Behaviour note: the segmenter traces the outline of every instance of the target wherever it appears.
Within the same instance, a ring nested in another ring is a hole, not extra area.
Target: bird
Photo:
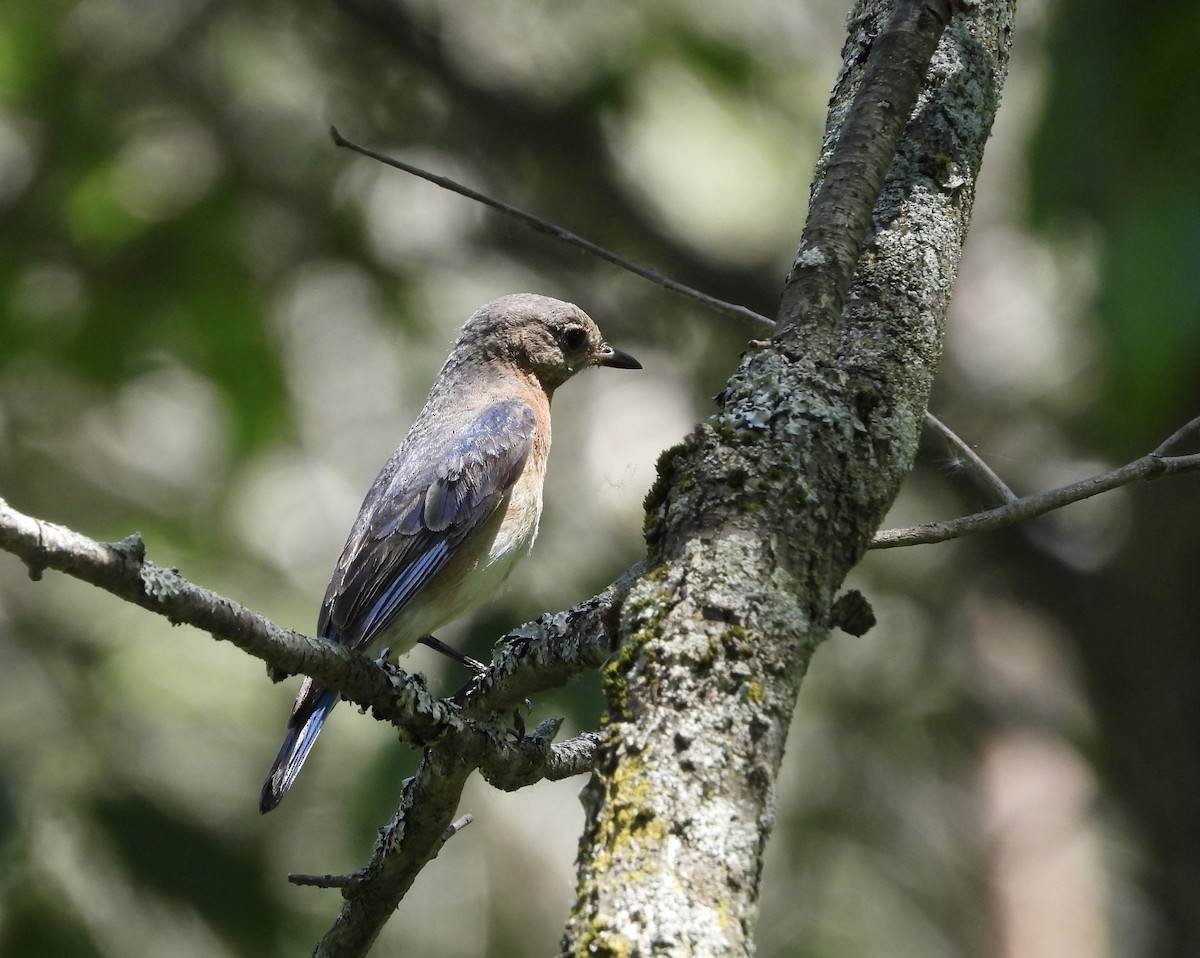
[[[555,390],[579,372],[594,366],[641,370],[638,360],[607,344],[595,322],[576,305],[530,292],[507,295],[481,306],[465,322],[407,436],[384,465],[366,495],[333,572],[318,617],[317,636],[365,652],[384,647],[399,656],[421,641],[479,669],[483,667],[435,639],[431,632],[469,612],[497,592],[519,560],[529,553],[538,529],[551,431],[550,403]],[[340,693],[306,676],[295,699],[283,743],[260,792],[260,812],[274,810],[293,783]]]

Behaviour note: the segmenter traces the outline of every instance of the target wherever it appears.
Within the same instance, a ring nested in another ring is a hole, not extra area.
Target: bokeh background
[[[503,629],[591,594],[640,556],[640,507],[658,453],[706,415],[744,340],[759,334],[421,182],[333,147],[326,128],[472,184],[715,295],[771,314],[796,242],[847,8],[842,0],[601,4],[519,0],[78,0],[10,0],[0,11],[0,494],[19,509],[109,541],[140,530],[152,559],[297,629],[311,630],[327,576],[365,489],[415,413],[461,321],[484,300],[529,289],[579,302],[646,372],[594,371],[560,392],[543,535],[503,597],[445,637],[482,656]],[[865,638],[835,637],[816,654],[792,737],[764,885],[758,952],[766,958],[1200,955],[1200,500],[1195,479],[1122,490],[1024,530],[870,556],[855,576],[881,620]],[[341,872],[361,865],[414,760],[384,727],[343,708],[282,808],[260,819],[255,800],[295,690],[237,651],[53,573],[35,585],[15,558],[0,555],[0,955],[206,958],[305,954],[337,909],[337,893],[289,886],[286,872]],[[987,158],[933,407],[1020,492],[1038,491],[1140,456],[1200,409],[1200,13],[1193,3],[1033,0],[1021,4],[1010,78]],[[502,796],[475,782],[463,802],[476,822],[450,843],[399,910],[376,953],[452,956],[553,954],[572,892],[572,858],[582,820],[573,781]],[[891,524],[953,515],[982,505],[955,457],[932,445],[896,507]],[[536,701],[532,719],[565,714],[570,730],[593,726],[602,706],[593,680]],[[420,649],[405,662],[448,691],[463,678],[451,665]]]

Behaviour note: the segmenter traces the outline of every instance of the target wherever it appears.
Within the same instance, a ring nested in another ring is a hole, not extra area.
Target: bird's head
[[[510,294],[483,306],[467,322],[460,337],[460,344],[472,344],[488,362],[509,363],[524,372],[532,373],[548,393],[583,369],[596,365],[639,370],[642,365],[630,355],[608,345],[595,322],[575,305],[536,294]]]

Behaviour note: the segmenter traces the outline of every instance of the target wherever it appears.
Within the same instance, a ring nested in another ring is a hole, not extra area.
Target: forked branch
[[[1200,430],[1200,416],[1176,432],[1152,452],[1117,469],[1042,493],[1012,500],[996,508],[950,520],[928,523],[911,527],[881,531],[875,536],[869,548],[882,549],[941,542],[969,535],[1014,526],[1074,503],[1129,484],[1200,471],[1200,454],[1170,456],[1165,453],[1187,436]]]

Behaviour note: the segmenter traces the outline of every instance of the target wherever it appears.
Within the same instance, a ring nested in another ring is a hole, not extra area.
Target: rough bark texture
[[[660,461],[658,481],[648,500],[649,573],[632,588],[623,612],[624,646],[604,672],[609,706],[599,764],[583,796],[588,819],[580,851],[578,896],[562,949],[572,955],[751,954],[764,847],[774,821],[774,788],[799,687],[812,651],[830,630],[836,590],[864,551],[912,462],[928,392],[939,358],[943,323],[971,210],[975,181],[1006,69],[1013,3],[974,3],[954,17],[936,51],[900,151],[893,160],[831,349],[807,352],[795,333],[807,324],[786,323],[774,342],[752,344],[720,398],[720,411]],[[817,180],[823,178],[869,51],[892,5],[862,3],[853,17]]]

